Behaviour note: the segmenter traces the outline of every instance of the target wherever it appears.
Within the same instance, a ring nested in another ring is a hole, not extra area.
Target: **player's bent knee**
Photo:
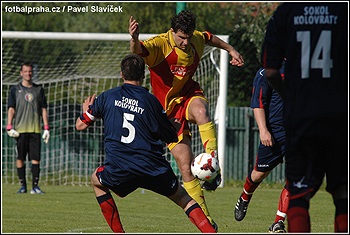
[[[96,174],[96,170],[91,176],[90,181],[91,179],[91,183],[93,186],[97,186],[101,185]]]

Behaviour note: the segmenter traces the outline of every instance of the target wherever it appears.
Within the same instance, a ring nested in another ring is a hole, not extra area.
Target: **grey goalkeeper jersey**
[[[47,103],[45,95],[44,90],[41,85],[33,84],[33,86],[29,88],[23,86],[21,83],[11,87],[10,92],[8,99],[8,108],[12,107],[16,111],[13,123],[13,127],[20,133],[41,133],[41,122],[42,108],[47,108]]]

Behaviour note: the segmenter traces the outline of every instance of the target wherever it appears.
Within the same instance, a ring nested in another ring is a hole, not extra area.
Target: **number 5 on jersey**
[[[135,127],[129,122],[134,120],[134,114],[124,113],[123,118],[123,123],[122,127],[125,128],[127,128],[129,131],[129,135],[127,136],[122,136],[121,138],[121,142],[126,143],[130,143],[134,140],[135,136]]]

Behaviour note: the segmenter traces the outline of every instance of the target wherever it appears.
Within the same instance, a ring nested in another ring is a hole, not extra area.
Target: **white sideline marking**
[[[104,229],[105,229],[105,225],[104,227],[97,227],[83,228],[79,228],[71,230],[68,230],[67,233],[80,233],[78,232],[82,233],[84,231],[89,230]]]

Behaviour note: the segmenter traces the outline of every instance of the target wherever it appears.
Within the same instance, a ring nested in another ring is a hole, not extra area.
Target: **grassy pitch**
[[[101,212],[90,186],[62,186],[40,185],[45,195],[30,195],[30,187],[28,193],[20,195],[16,193],[20,185],[2,184],[2,233],[91,233],[98,234],[111,232]],[[167,198],[146,190],[138,189],[127,197],[121,198],[114,196],[124,228],[127,233],[199,233],[198,229],[190,222],[183,210]],[[237,222],[234,218],[234,207],[242,189],[242,185],[226,186],[211,193],[205,192],[207,205],[212,217],[219,226],[219,233],[267,233],[269,227],[274,221],[279,196],[282,186],[267,186],[263,183],[256,191],[248,208],[247,215],[243,221]],[[312,227],[312,233],[333,233],[334,208],[331,196],[322,188],[311,201],[310,211]]]

